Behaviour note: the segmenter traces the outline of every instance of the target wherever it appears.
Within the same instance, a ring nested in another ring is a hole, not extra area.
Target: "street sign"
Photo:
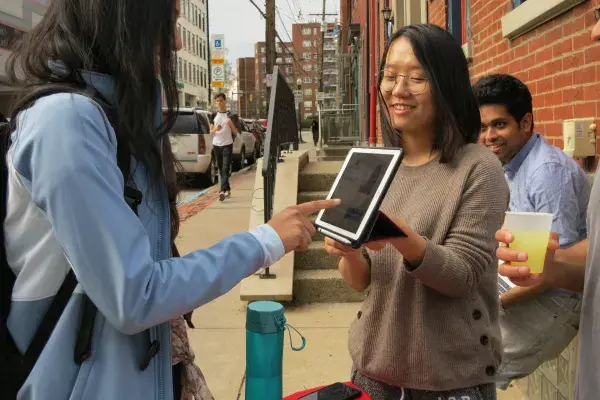
[[[212,78],[213,82],[224,81],[225,79],[225,69],[223,65],[212,65]]]
[[[301,90],[295,90],[294,93],[295,102],[298,103],[302,102],[303,100],[303,91]]]
[[[266,85],[267,87],[271,87],[272,85],[273,75],[271,74],[267,74],[266,77]]]
[[[212,61],[213,60],[219,59],[223,59],[225,58],[225,54],[224,50],[213,50],[211,54]]]
[[[212,87],[219,88],[223,88],[224,86],[224,82],[220,81],[221,82],[217,81],[213,81],[212,83]]]
[[[213,34],[215,35],[211,35],[211,42],[213,50],[224,50],[224,41],[225,39],[223,34]]]
[[[217,64],[221,65],[224,64],[224,59],[213,59],[215,58],[211,59],[211,64]]]
[[[316,100],[319,101],[324,101],[325,97],[325,96],[324,92],[317,92],[316,95]]]

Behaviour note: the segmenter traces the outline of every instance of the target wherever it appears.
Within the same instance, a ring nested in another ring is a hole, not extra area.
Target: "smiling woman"
[[[500,162],[491,152],[476,143],[480,127],[479,110],[471,88],[467,63],[461,48],[449,33],[434,25],[411,25],[393,35],[385,52],[378,83],[385,145],[401,146],[407,153],[380,209],[406,233],[406,237],[368,244],[365,252],[355,251],[331,240],[326,240],[326,251],[340,257],[339,270],[345,281],[357,290],[368,290],[369,294],[350,329],[349,346],[353,363],[352,381],[366,391],[374,400],[448,398],[495,399],[494,377],[500,361],[500,336],[498,324],[497,269],[495,231],[501,226],[508,203],[508,190]]]

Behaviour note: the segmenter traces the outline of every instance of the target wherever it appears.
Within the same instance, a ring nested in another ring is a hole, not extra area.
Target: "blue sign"
[[[221,48],[222,46],[222,41],[220,39],[216,39],[214,44],[215,48]]]

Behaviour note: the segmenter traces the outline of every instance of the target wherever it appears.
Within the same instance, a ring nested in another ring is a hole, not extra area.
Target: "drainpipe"
[[[377,74],[376,69],[376,54],[374,54],[376,47],[374,43],[377,37],[376,32],[377,27],[376,22],[377,11],[376,8],[376,0],[371,0],[371,8],[369,24],[371,42],[369,48],[370,69],[368,78],[370,82],[370,106],[369,131],[370,133],[369,142],[372,148],[376,146],[376,79]]]

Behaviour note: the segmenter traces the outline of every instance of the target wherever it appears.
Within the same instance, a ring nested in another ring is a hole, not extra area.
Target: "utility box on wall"
[[[581,118],[579,119],[572,119],[563,121],[564,152],[571,157],[579,158],[591,156],[595,156],[596,150],[596,126],[594,118]]]

